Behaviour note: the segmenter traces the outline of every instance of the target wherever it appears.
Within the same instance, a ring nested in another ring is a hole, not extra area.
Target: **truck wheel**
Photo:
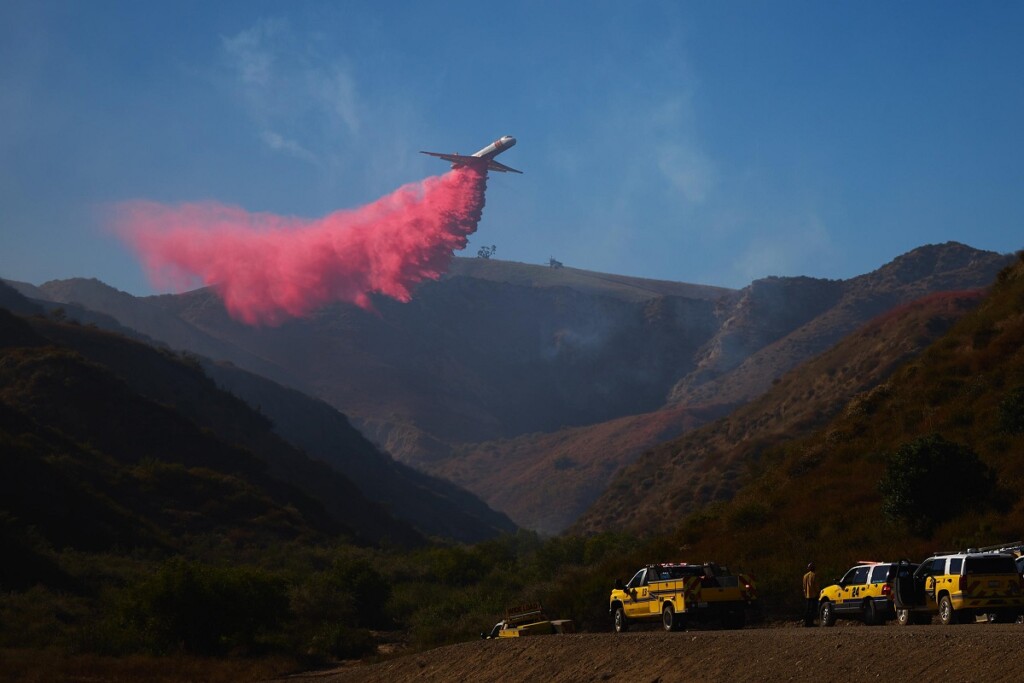
[[[908,626],[916,621],[912,618],[912,615],[909,609],[896,609],[896,621],[899,626]]]
[[[940,622],[944,625],[951,625],[957,623],[956,615],[952,605],[950,597],[948,595],[944,595],[940,598],[938,607]]]
[[[676,616],[672,604],[666,603],[663,609],[663,627],[665,631],[678,631],[682,629],[683,620]]]
[[[834,610],[834,606],[831,601],[827,600],[822,602],[819,609],[819,625],[823,627],[831,627],[835,625],[836,621],[836,615]]]
[[[628,623],[623,608],[620,606],[614,610],[614,631],[617,633],[621,633],[628,630]]]

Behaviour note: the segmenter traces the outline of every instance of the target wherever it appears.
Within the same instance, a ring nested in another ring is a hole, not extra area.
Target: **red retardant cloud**
[[[211,203],[170,206],[142,200],[117,205],[114,224],[115,232],[139,254],[152,281],[159,286],[185,287],[197,280],[216,289],[231,316],[246,323],[276,325],[291,317],[303,316],[328,303],[342,300],[370,310],[370,294],[383,294],[400,301],[410,301],[413,288],[424,279],[436,279],[448,269],[455,250],[463,249],[482,216],[487,172],[465,167],[400,188],[371,204],[354,210],[343,210],[315,220],[247,212],[240,208]]]

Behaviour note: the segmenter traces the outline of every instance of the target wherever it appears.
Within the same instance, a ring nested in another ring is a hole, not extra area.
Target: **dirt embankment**
[[[412,655],[377,664],[299,675],[286,679],[291,683],[314,683],[428,681],[607,681],[658,683],[706,681],[812,681],[816,683],[873,680],[958,681],[1018,681],[1024,668],[1024,625],[975,624],[950,627],[932,626],[866,628],[853,626],[825,629],[777,628],[671,633],[652,631],[624,634],[580,634],[469,642]]]

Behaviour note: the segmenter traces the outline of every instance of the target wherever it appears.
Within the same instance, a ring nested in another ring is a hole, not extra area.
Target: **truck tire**
[[[664,631],[678,631],[682,630],[683,623],[683,619],[675,614],[673,606],[670,603],[666,603],[663,608],[663,618],[662,620]]]
[[[833,603],[826,599],[819,607],[819,623],[821,627],[831,627],[835,625],[836,621],[836,616]]]
[[[939,600],[938,609],[940,622],[944,625],[949,625],[956,624],[958,620],[950,598],[947,594],[943,594]]]
[[[906,626],[911,625],[914,621],[913,616],[909,609],[896,609],[896,621],[899,626]]]
[[[614,611],[613,621],[614,623],[614,631],[617,633],[621,633],[628,630],[628,622],[624,610],[621,606],[617,606]]]

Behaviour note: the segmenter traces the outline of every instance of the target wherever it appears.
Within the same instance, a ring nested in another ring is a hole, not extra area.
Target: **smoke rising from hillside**
[[[199,281],[214,288],[233,317],[248,324],[279,324],[288,318],[307,315],[324,304],[340,300],[371,310],[370,294],[383,294],[403,302],[410,301],[413,288],[425,279],[437,279],[449,267],[454,251],[463,249],[481,217],[485,199],[486,173],[468,167],[404,186],[373,203],[353,210],[341,210],[315,220],[248,212],[240,208],[213,203],[199,203],[170,206],[144,200],[118,204],[113,224],[116,233],[138,253],[151,280],[158,286],[183,289]]]

